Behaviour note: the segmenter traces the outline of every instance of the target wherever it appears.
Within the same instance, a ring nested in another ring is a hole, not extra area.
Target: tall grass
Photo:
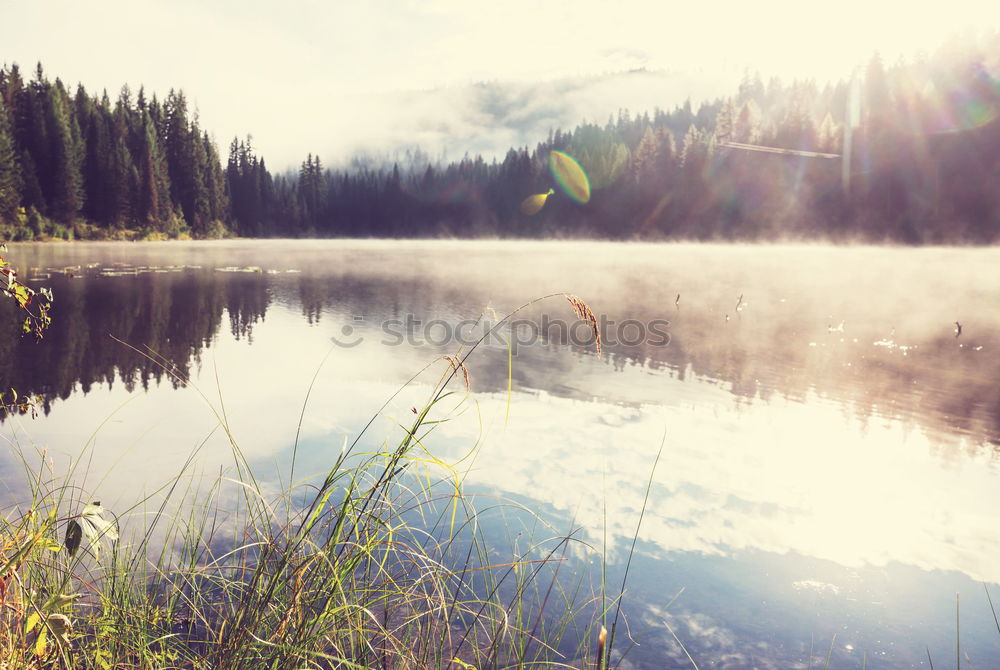
[[[478,345],[447,359],[447,368],[396,443],[365,451],[363,437],[388,402],[338,455],[322,477],[296,482],[291,465],[287,489],[276,495],[266,494],[230,430],[223,403],[203,396],[232,447],[234,476],[222,474],[200,485],[192,474],[201,445],[192,450],[181,469],[154,494],[117,513],[117,523],[87,535],[77,544],[66,540],[66,531],[88,521],[82,514],[91,494],[73,486],[75,468],[85,467],[86,454],[64,473],[58,475],[43,451],[19,450],[27,484],[26,499],[0,521],[0,668],[151,669],[462,668],[592,667],[610,658],[614,627],[607,647],[602,634],[598,659],[590,656],[590,643],[610,611],[603,592],[594,595],[582,578],[559,574],[574,536],[572,529],[554,530],[538,516],[532,517],[533,532],[512,542],[514,553],[503,559],[486,540],[482,515],[513,510],[499,502],[481,506],[463,491],[461,471],[436,459],[425,444],[433,431],[469,399],[449,388],[457,375],[469,386],[467,360]],[[433,481],[409,476],[410,469],[430,463],[439,474]],[[568,295],[573,312],[591,323],[589,306]],[[297,430],[291,463],[299,447]],[[123,537],[112,540],[118,526]]]

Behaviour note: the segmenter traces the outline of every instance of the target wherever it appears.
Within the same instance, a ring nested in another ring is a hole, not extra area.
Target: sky
[[[388,152],[417,145],[433,156],[459,157],[466,152],[501,156],[508,146],[535,145],[552,127],[568,129],[585,120],[603,122],[620,108],[641,112],[733,93],[745,71],[759,71],[763,78],[814,78],[820,83],[847,77],[877,50],[887,63],[935,51],[949,36],[1000,28],[1000,3],[965,0],[920,4],[907,0],[848,0],[828,5],[798,0],[763,0],[752,2],[669,3],[661,0],[575,1],[371,0],[360,2],[301,0],[297,2],[160,0],[48,1],[0,0],[4,27],[0,45],[0,61],[31,71],[39,60],[50,77],[114,95],[124,83],[164,96],[170,88],[182,88],[225,154],[231,137],[248,135],[273,170],[297,166],[310,151],[335,166],[360,153]]]

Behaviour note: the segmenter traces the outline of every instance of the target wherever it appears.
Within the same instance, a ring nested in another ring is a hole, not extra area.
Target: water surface
[[[288,484],[291,446],[308,386],[319,369],[305,414],[296,478],[323,471],[340,448],[399,387],[430,363],[430,367],[391,403],[366,438],[370,445],[392,444],[448,363],[437,359],[496,319],[536,297],[558,294],[520,311],[516,329],[501,329],[514,350],[495,337],[468,359],[472,393],[454,396],[455,413],[427,445],[439,458],[464,464],[468,493],[518,500],[560,528],[581,527],[580,539],[607,549],[615,578],[627,556],[658,447],[664,443],[629,580],[628,625],[639,642],[627,659],[641,668],[688,664],[662,622],[668,622],[703,667],[808,667],[810,650],[824,658],[833,636],[835,667],[915,667],[954,656],[954,594],[962,593],[962,647],[981,668],[1000,652],[1000,640],[980,582],[1000,583],[997,458],[1000,435],[1000,251],[989,249],[922,249],[567,243],[419,242],[223,242],[211,243],[12,245],[11,260],[55,293],[54,325],[41,344],[17,340],[17,323],[5,317],[0,346],[0,385],[43,395],[43,413],[37,420],[7,417],[0,431],[17,448],[44,447],[57,466],[87,449],[88,468],[77,476],[79,485],[114,509],[156,489],[203,440],[195,471],[208,476],[232,467],[232,454],[202,394],[225,411],[241,448],[274,492]],[[575,319],[563,292],[584,298],[603,324],[603,353]],[[2,458],[9,499],[20,491],[20,468],[9,449]],[[578,545],[574,566],[596,566],[597,556]],[[192,377],[193,385],[179,385],[169,371]]]

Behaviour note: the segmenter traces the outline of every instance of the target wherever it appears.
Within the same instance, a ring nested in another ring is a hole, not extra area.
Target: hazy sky
[[[799,0],[762,0],[755,2],[575,1],[370,0],[350,2],[303,0],[298,2],[154,0],[46,1],[0,0],[3,25],[0,60],[31,70],[40,59],[51,77],[115,94],[124,82],[163,95],[172,87],[183,88],[224,151],[232,136],[250,134],[273,170],[299,163],[307,152],[317,152],[331,165],[355,152],[418,143],[433,155],[445,148],[453,159],[468,150],[488,152],[541,139],[550,126],[570,127],[584,119],[603,121],[620,106],[639,111],[731,93],[746,68],[786,79],[809,76],[821,81],[843,77],[878,49],[887,62],[934,49],[951,33],[1000,27],[1000,3],[954,0],[947,3],[916,3],[911,0],[848,0],[829,4]],[[637,67],[654,72],[643,76],[616,76]]]

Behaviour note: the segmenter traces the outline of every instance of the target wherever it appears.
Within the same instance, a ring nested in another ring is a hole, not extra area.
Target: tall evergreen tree
[[[109,101],[105,93],[99,104],[87,96],[83,88],[79,86],[76,98],[76,108],[79,117],[84,126],[86,148],[83,173],[85,186],[88,196],[84,212],[87,218],[103,225],[110,225],[114,219],[114,182],[115,178],[114,161],[111,137]]]
[[[208,133],[204,132],[202,136],[202,145],[205,158],[205,190],[207,197],[207,215],[209,220],[222,222],[229,218],[229,204],[226,192],[226,181],[222,169],[215,143],[211,139]]]
[[[20,162],[15,148],[14,139],[5,104],[0,100],[0,220],[12,220],[20,204],[23,185]]]
[[[161,215],[161,198],[166,198],[169,202],[169,190],[161,190],[162,181],[157,172],[159,168],[159,160],[157,140],[154,128],[148,112],[142,111],[142,130],[139,142],[137,161],[139,187],[137,201],[136,216],[138,224],[161,230],[165,219]]]
[[[83,204],[84,194],[81,167],[84,155],[84,146],[75,117],[71,112],[68,96],[61,82],[57,78],[55,85],[45,86],[45,123],[50,144],[48,153],[50,161],[47,177],[48,192],[47,197],[50,215],[57,220],[69,223],[74,221]]]

